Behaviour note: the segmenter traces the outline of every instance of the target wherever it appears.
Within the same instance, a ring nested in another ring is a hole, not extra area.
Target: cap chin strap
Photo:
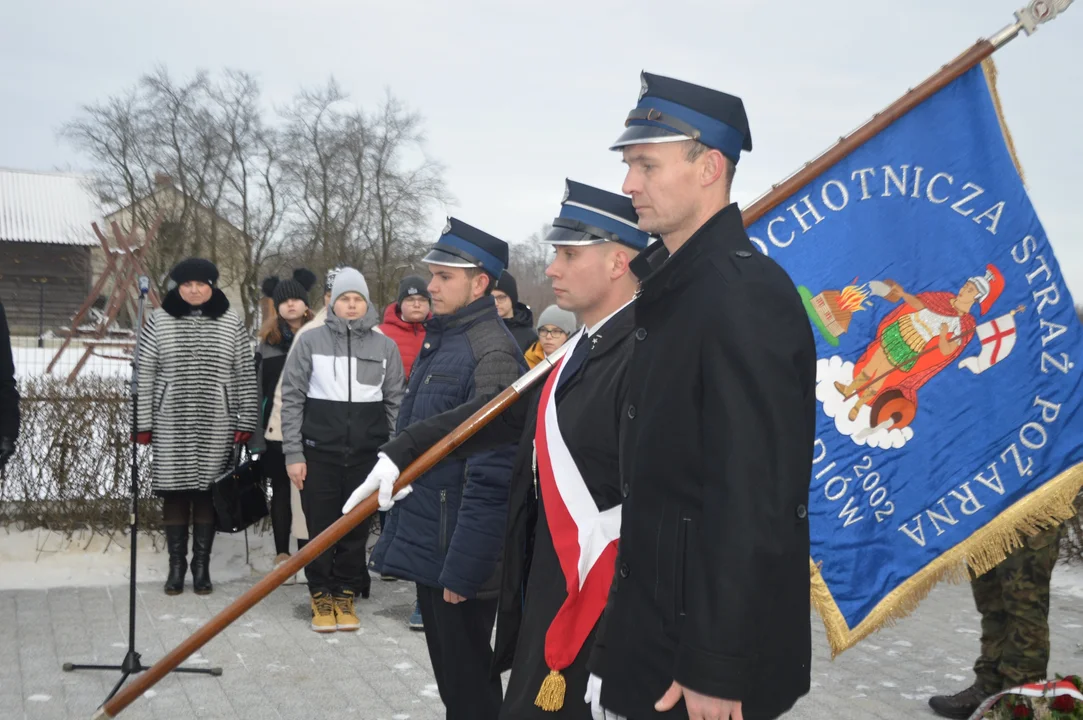
[[[667,126],[687,136],[688,139],[699,141],[701,134],[700,130],[672,115],[650,108],[637,108],[630,111],[625,123],[626,128],[635,120],[654,122]]]
[[[553,227],[584,233],[593,236],[601,241],[621,242],[621,238],[616,234],[577,220],[557,217],[552,223]]]

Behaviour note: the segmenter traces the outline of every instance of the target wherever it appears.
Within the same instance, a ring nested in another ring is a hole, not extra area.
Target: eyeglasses
[[[556,337],[565,336],[568,334],[563,330],[558,328],[556,329],[545,328],[543,327],[538,330],[539,337]]]

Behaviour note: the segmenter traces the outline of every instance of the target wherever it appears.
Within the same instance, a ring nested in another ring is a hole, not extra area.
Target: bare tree
[[[528,305],[533,311],[536,319],[542,310],[555,301],[550,282],[544,273],[553,256],[551,246],[541,243],[541,239],[545,237],[551,229],[551,225],[545,223],[539,231],[532,234],[526,241],[509,244],[510,261],[508,270],[516,279],[520,301]]]
[[[347,263],[365,272],[375,302],[392,300],[402,274],[417,263],[433,238],[427,236],[433,203],[450,201],[443,180],[443,167],[426,154],[422,118],[389,93],[371,115],[351,105],[333,78],[321,87],[303,89],[272,123],[260,106],[260,87],[252,76],[232,69],[213,77],[204,71],[179,81],[160,67],[120,95],[89,106],[62,128],[61,135],[90,157],[99,176],[98,192],[121,210],[128,226],[148,228],[160,212],[165,219],[147,260],[153,281],[164,291],[169,269],[184,256],[199,255],[214,261],[222,271],[222,288],[232,288],[250,327],[256,322],[261,276],[301,263],[318,273]]]
[[[448,201],[443,181],[443,166],[425,155],[421,116],[405,107],[388,92],[381,110],[370,121],[371,155],[371,203],[372,222],[365,224],[363,236],[366,247],[365,266],[375,284],[370,290],[383,302],[395,297],[399,278],[395,270],[417,262],[433,239],[426,236],[429,209],[432,203]],[[409,165],[403,157],[410,153],[418,154],[421,158]]]
[[[165,289],[167,271],[182,258],[198,254],[215,262],[222,271],[222,287],[235,289],[244,307],[237,309],[251,325],[257,301],[259,267],[275,243],[284,212],[275,134],[263,125],[259,107],[260,88],[250,75],[228,70],[219,81],[201,71],[188,81],[175,81],[164,68],[159,68],[122,94],[83,108],[82,114],[62,127],[61,135],[90,157],[97,172],[97,188],[102,197],[119,208],[126,224],[146,230],[160,213],[164,218],[158,237],[147,258],[148,270],[160,291]]]
[[[298,200],[287,227],[291,243],[319,272],[343,263],[357,267],[367,276],[374,300],[382,304],[393,298],[402,270],[416,264],[430,238],[425,236],[431,203],[449,200],[443,182],[443,166],[426,156],[421,118],[388,93],[383,105],[370,116],[351,106],[333,78],[322,88],[302,90],[283,113],[283,164],[290,190]]]
[[[279,156],[279,139],[274,131],[265,127],[259,108],[259,88],[254,78],[243,72],[227,71],[224,82],[212,89],[211,96],[220,115],[218,124],[224,134],[228,147],[221,173],[226,183],[219,211],[240,233],[227,234],[228,260],[244,307],[246,322],[253,326],[260,297],[260,280],[267,270],[266,265],[274,263],[279,253],[279,234],[288,204],[282,177],[283,171]]]

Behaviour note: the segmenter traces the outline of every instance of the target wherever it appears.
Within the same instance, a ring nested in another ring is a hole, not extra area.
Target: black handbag
[[[230,469],[214,481],[210,487],[216,518],[216,528],[218,532],[235,533],[246,529],[269,515],[269,511],[264,488],[261,460],[257,457],[250,457],[240,464],[240,446],[235,444],[230,464]]]

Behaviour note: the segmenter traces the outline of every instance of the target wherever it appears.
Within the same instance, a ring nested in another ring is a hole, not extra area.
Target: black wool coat
[[[572,665],[562,670],[567,686],[563,708],[558,712],[543,711],[533,703],[549,670],[545,663],[544,643],[547,630],[568,594],[533,471],[533,449],[542,380],[507,410],[456,449],[453,456],[466,457],[511,442],[519,442],[510,491],[494,656],[494,674],[512,669],[500,718],[551,720],[590,720],[590,707],[583,702],[595,632],[590,633]],[[575,375],[562,377],[556,393],[557,413],[562,435],[600,511],[621,503],[617,450],[627,391],[628,364],[634,342],[634,309],[630,304],[614,315],[587,340],[591,345],[586,360]],[[402,469],[495,396],[476,398],[457,408],[406,428],[383,449]]]
[[[0,437],[15,441],[19,434],[20,418],[19,403],[20,397],[18,392],[14,375],[15,370],[9,329],[2,303],[0,303]]]
[[[815,429],[815,347],[811,327],[796,289],[785,271],[751,245],[735,203],[718,212],[671,257],[660,242],[647,249],[632,266],[643,282],[635,307],[636,330],[619,442],[619,462],[623,494],[621,539],[616,574],[590,668],[603,679],[601,704],[628,717],[654,717],[653,706],[674,681],[705,695],[742,701],[745,720],[777,717],[809,690],[811,649],[808,500]],[[671,714],[683,717],[683,702]]]

